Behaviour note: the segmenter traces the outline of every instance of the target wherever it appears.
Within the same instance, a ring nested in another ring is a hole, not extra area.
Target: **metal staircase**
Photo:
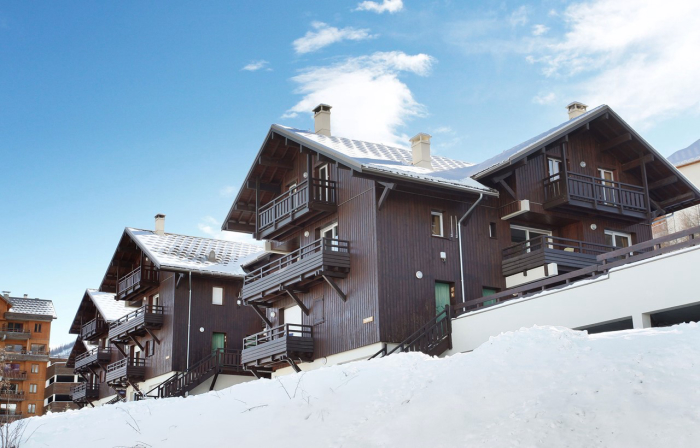
[[[389,352],[386,346],[369,358],[369,360],[386,356],[396,353],[407,352],[421,352],[433,356],[438,356],[452,348],[452,330],[451,321],[452,313],[450,305],[446,305],[444,310],[431,319],[415,332]]]

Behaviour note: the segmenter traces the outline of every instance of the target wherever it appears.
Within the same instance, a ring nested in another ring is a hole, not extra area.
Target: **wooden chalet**
[[[289,366],[298,371],[300,361],[321,365],[418,347],[426,353],[439,354],[449,347],[450,318],[457,306],[461,311],[489,303],[486,298],[530,282],[570,272],[596,263],[598,255],[651,239],[650,222],[656,217],[700,202],[700,192],[609,107],[604,105],[588,111],[581,102],[568,105],[570,120],[484,162],[473,164],[430,154],[430,135],[416,134],[409,149],[330,136],[330,106],[322,105],[315,109],[315,133],[272,124],[221,229],[252,234],[257,240],[267,240],[267,250],[244,263],[243,303],[258,314],[266,328],[243,341],[242,364],[255,373]]]
[[[156,215],[156,231],[127,228],[120,239],[99,290],[87,290],[71,326],[71,333],[78,335],[78,341],[68,363],[86,380],[74,390],[73,400],[82,404],[102,404],[115,401],[184,395],[197,392],[195,388],[209,390],[249,380],[252,376],[242,369],[240,355],[243,337],[261,330],[260,320],[251,308],[241,306],[239,296],[243,282],[240,261],[262,250],[257,246],[233,242],[164,233],[164,215]]]

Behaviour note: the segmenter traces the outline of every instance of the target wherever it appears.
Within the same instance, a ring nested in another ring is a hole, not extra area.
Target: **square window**
[[[431,228],[432,236],[436,236],[440,237],[444,236],[443,227],[443,212],[432,211],[431,214]]]
[[[212,304],[217,305],[223,305],[223,288],[221,287],[213,287],[212,298]]]
[[[32,364],[31,367],[31,373],[39,373],[39,365],[37,364]]]
[[[40,323],[35,323],[34,328],[34,332],[37,333],[41,333],[42,329],[42,324]]]
[[[36,393],[37,391],[37,385],[35,384],[30,384],[29,391],[31,393]]]
[[[33,414],[36,412],[36,405],[34,404],[28,404],[28,413]]]

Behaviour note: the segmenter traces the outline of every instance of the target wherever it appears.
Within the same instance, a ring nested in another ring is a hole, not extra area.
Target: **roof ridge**
[[[236,241],[208,237],[204,237],[191,235],[180,234],[165,232],[164,235],[176,236],[180,236],[190,238],[194,238],[212,241],[224,242],[233,244],[244,245],[258,248],[262,249],[262,247],[255,244]],[[155,235],[155,231],[147,229],[142,229],[131,227],[127,227],[128,229],[138,231],[142,231],[149,232]]]

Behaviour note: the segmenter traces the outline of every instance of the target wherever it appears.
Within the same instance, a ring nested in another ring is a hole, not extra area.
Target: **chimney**
[[[333,108],[329,105],[325,104],[320,104],[315,108],[313,109],[314,115],[314,133],[330,137],[331,135],[330,108]]]
[[[28,294],[24,294],[24,298],[28,298]]]
[[[430,142],[431,136],[424,133],[420,133],[410,139],[412,151],[412,164],[419,167],[432,169],[431,159]]]
[[[10,291],[2,291],[2,293],[5,298],[5,299],[9,299]]]
[[[574,101],[566,106],[570,120],[575,118],[585,113],[588,106],[578,101]]]
[[[155,234],[161,236],[163,236],[165,232],[164,231],[165,215],[163,214],[158,214],[156,215],[155,216]]]

